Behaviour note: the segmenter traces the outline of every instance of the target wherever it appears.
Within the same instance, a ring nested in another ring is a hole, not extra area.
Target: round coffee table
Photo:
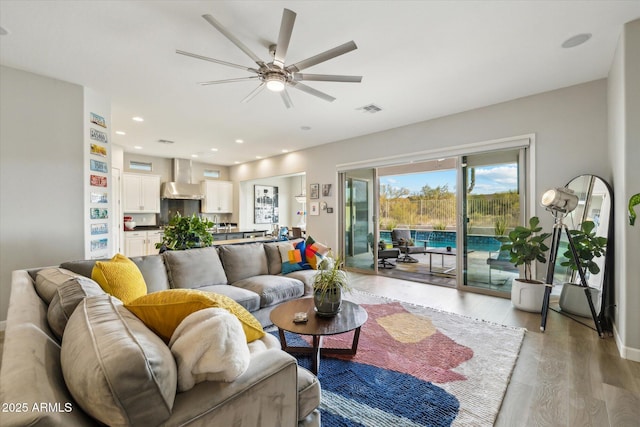
[[[340,311],[335,317],[323,317],[316,315],[313,298],[303,298],[284,303],[275,308],[270,315],[271,320],[278,329],[282,350],[295,354],[311,354],[312,360],[312,372],[317,375],[321,355],[333,354],[356,355],[361,326],[368,320],[368,314],[360,305],[343,300]],[[340,334],[355,330],[351,348],[322,348],[322,342],[323,336]],[[312,347],[292,347],[287,345],[284,331],[290,332],[302,335],[312,335]],[[304,323],[294,323],[294,315],[299,312],[306,312],[308,320]]]

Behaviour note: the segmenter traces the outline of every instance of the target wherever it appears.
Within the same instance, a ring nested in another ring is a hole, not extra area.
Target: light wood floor
[[[640,427],[640,363],[621,359],[612,336],[601,340],[595,331],[556,312],[550,310],[545,333],[540,332],[540,314],[519,311],[512,307],[510,300],[466,292],[444,287],[400,280],[387,277],[350,273],[354,288],[376,294],[506,325],[526,328],[527,332],[495,426],[503,427],[523,426]]]

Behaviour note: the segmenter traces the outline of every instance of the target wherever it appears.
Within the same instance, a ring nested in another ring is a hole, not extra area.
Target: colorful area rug
[[[363,306],[369,314],[368,320],[362,328],[357,354],[353,356],[322,356],[318,377],[322,388],[322,427],[345,426],[492,426],[499,410],[524,336],[524,330],[481,321],[425,307],[394,301],[355,290],[345,298]],[[324,337],[323,347],[349,347],[354,333]],[[308,345],[310,338],[287,334],[288,345]],[[309,368],[311,363],[308,357],[298,356],[299,365]]]

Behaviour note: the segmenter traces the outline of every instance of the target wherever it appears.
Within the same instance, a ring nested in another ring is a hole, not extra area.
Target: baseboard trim
[[[640,349],[625,346],[622,340],[615,324],[613,326],[614,337],[616,342],[617,348],[618,346],[620,356],[624,359],[631,360],[636,362],[640,362]]]

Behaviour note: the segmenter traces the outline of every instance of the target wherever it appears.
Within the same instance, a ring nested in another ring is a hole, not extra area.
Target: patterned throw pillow
[[[317,269],[319,264],[322,260],[329,252],[330,249],[326,246],[316,241],[310,236],[306,240],[305,254],[305,258],[311,269]]]
[[[124,255],[120,254],[116,254],[110,261],[97,261],[92,271],[91,278],[99,284],[105,292],[118,298],[125,304],[135,299],[147,294],[147,287],[143,276],[136,264]]]
[[[305,253],[305,241],[301,241],[295,245],[283,245],[279,247],[282,260],[282,274],[285,274],[305,269],[311,269],[307,261]]]

